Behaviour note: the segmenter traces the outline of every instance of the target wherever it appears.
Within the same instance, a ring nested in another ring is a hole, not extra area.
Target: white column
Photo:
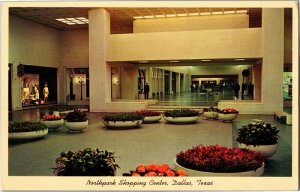
[[[106,57],[108,42],[108,36],[110,33],[110,15],[105,9],[101,8],[94,8],[89,11],[89,60],[90,82],[90,111],[94,112],[101,111],[105,111],[106,109],[105,102],[111,102],[111,71],[110,67],[106,62]]]
[[[172,73],[174,72],[170,71],[170,76],[169,81],[170,79],[169,89],[169,93],[171,96],[172,92]]]
[[[180,87],[180,73],[176,73],[176,93],[180,93],[181,92]]]
[[[262,101],[267,105],[265,110],[274,111],[279,111],[283,110],[283,89],[282,91],[283,83],[283,77],[284,55],[284,8],[266,8],[262,10],[262,47],[263,60],[262,69]]]

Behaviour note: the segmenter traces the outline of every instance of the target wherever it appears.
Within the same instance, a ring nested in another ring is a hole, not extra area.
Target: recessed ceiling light
[[[62,18],[59,18],[54,20],[60,21],[64,21],[66,19]]]
[[[192,16],[198,16],[200,14],[198,13],[190,13],[187,15]]]
[[[80,24],[80,25],[84,24],[88,24],[88,19],[84,17],[78,17],[77,19],[75,18],[59,18],[54,20],[56,20],[63,23],[70,25]]]
[[[208,62],[212,60],[204,59],[200,61],[207,62]]]
[[[164,15],[155,15],[156,18],[164,18],[166,16]]]
[[[166,17],[176,17],[176,14],[167,14]]]
[[[212,12],[213,15],[219,15],[223,13],[224,12]]]
[[[145,16],[143,17],[149,19],[150,18],[154,18],[154,16],[152,15],[147,15],[149,16]]]
[[[135,16],[132,18],[137,19],[143,19],[145,17],[141,16]]]
[[[144,60],[140,61],[137,62],[141,63],[148,63],[150,61]]]
[[[176,15],[181,17],[182,16],[188,16],[188,14],[184,13],[182,14],[178,14]]]
[[[172,60],[168,62],[172,63],[178,63],[180,61],[176,60]]]
[[[76,25],[76,23],[73,23],[69,22],[71,23],[67,23],[65,24],[72,25]]]
[[[239,59],[235,59],[235,61],[245,61],[247,59],[241,59],[243,58]]]
[[[212,13],[208,12],[204,12],[200,13],[200,15],[210,15]]]
[[[247,10],[237,10],[236,13],[247,13]]]
[[[236,12],[234,11],[224,11],[224,14],[234,14]]]

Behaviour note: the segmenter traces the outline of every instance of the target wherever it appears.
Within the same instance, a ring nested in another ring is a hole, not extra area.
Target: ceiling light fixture
[[[238,59],[235,59],[235,61],[245,61],[247,59],[243,59],[242,58]]]
[[[172,63],[178,63],[180,61],[176,60],[172,60],[168,62]]]
[[[78,17],[76,18],[59,18],[55,19],[56,21],[64,23],[70,25],[74,25],[78,24],[81,25],[90,23],[88,22],[89,20],[87,18],[83,17]]]
[[[206,62],[209,62],[213,60],[204,59],[200,61]]]

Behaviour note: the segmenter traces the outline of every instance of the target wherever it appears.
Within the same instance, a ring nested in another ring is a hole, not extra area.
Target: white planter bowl
[[[226,114],[222,113],[218,113],[218,119],[225,121],[232,121],[236,119],[238,115],[238,113],[228,113]]]
[[[42,123],[46,125],[49,129],[51,129],[55,130],[59,128],[64,124],[64,120],[62,119],[58,120],[41,120]]]
[[[164,116],[164,118],[167,122],[174,123],[190,123],[197,122],[199,118],[199,116],[185,117],[168,117]]]
[[[44,137],[48,134],[48,129],[44,129],[46,130],[35,131],[27,132],[21,132],[9,133],[9,139],[12,140],[26,140],[35,139],[39,138]]]
[[[206,112],[203,112],[203,116],[207,118],[208,119],[214,119],[218,118],[218,112],[210,111]]]
[[[143,122],[146,123],[154,123],[160,121],[162,117],[163,116],[160,115],[156,116],[145,116]]]
[[[136,120],[134,121],[103,121],[103,124],[108,127],[113,128],[123,128],[138,127],[142,124],[142,120]]]
[[[186,172],[187,176],[196,176],[200,177],[204,176],[215,177],[244,177],[255,176],[259,176],[263,175],[264,171],[264,164],[259,168],[256,170],[242,172],[226,173],[224,173],[208,172],[202,171],[194,170],[183,167],[177,163],[176,159],[175,157],[174,164],[174,169],[177,170],[182,170]]]
[[[251,145],[247,145],[243,143],[238,143],[238,147],[240,148],[244,148],[258,152],[262,154],[267,158],[268,158],[275,154],[277,150],[277,144],[271,145],[261,145],[257,146]]]
[[[83,122],[71,122],[65,121],[65,125],[68,130],[69,128],[69,131],[75,131],[77,132],[82,131],[87,128],[88,124],[88,120],[87,120]]]

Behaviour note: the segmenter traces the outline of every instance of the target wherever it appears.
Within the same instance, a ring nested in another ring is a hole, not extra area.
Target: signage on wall
[[[89,72],[89,68],[75,68],[75,74],[88,74]]]

